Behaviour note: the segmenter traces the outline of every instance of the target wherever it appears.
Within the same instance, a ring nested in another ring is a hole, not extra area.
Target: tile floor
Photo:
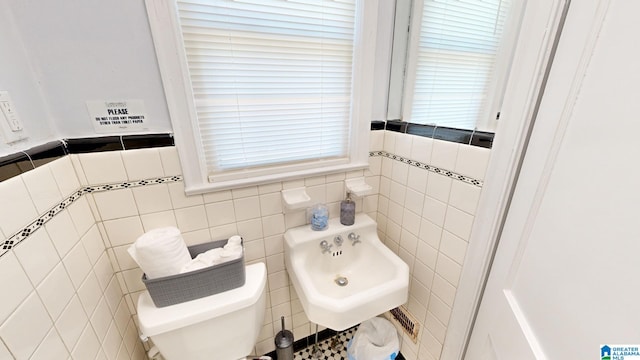
[[[319,360],[348,360],[346,348],[347,344],[357,330],[357,326],[339,333],[338,334],[339,342],[342,346],[337,351],[331,348],[332,337],[319,342],[320,351],[323,353],[319,358]],[[315,360],[312,355],[313,351],[313,345],[294,353],[294,360]]]

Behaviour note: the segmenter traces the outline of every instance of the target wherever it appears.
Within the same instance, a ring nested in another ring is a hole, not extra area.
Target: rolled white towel
[[[129,253],[149,279],[164,277],[180,273],[183,267],[192,260],[179,229],[172,227],[166,227],[151,230],[138,238],[128,249]]]
[[[242,244],[242,237],[238,235],[234,235],[228,239],[227,244],[224,246],[241,246]]]

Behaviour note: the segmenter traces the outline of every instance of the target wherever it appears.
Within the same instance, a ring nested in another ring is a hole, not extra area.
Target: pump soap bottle
[[[355,202],[351,199],[351,195],[348,191],[347,198],[340,203],[340,221],[342,225],[353,225],[355,220]]]

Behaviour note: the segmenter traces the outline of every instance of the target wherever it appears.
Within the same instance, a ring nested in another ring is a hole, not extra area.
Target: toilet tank
[[[246,281],[244,286],[221,293],[187,302],[160,308],[155,307],[147,291],[139,297],[137,309],[140,327],[144,336],[150,337],[161,353],[168,360],[236,360],[251,354],[263,324],[266,306],[266,266],[262,263],[246,266]]]

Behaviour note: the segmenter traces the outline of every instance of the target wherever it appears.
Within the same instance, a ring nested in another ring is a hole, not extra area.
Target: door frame
[[[441,355],[441,359],[462,359],[468,343],[507,213],[512,197],[548,77],[571,0],[524,0],[520,2],[521,24],[501,112],[501,120],[497,129],[482,193],[479,201],[477,214],[473,226],[456,296]]]

